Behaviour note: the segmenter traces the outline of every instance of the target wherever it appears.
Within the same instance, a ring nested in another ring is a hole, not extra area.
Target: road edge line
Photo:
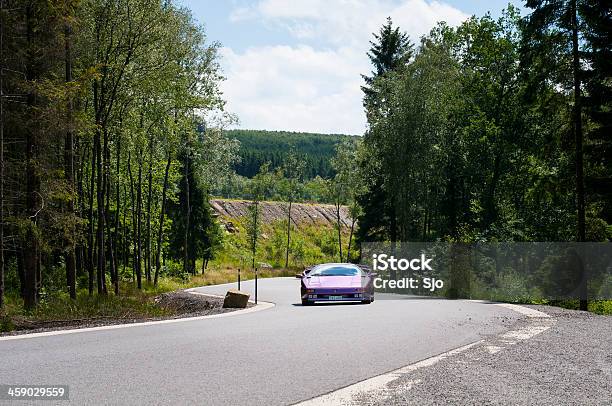
[[[316,397],[302,401],[293,404],[293,406],[326,406],[350,404],[353,396],[360,393],[369,392],[380,390],[389,383],[397,379],[403,374],[411,372],[421,368],[431,366],[451,356],[459,354],[485,341],[479,340],[431,357],[426,358],[416,362],[385,373],[380,374],[343,387]]]
[[[6,341],[44,337],[89,332],[148,326],[152,325],[169,324],[202,320],[208,319],[221,318],[246,314],[269,309],[275,307],[275,303],[271,302],[258,301],[258,304],[252,307],[225,313],[190,317],[149,321],[108,325],[102,326],[50,331],[44,332],[19,334],[0,337],[0,341]],[[193,294],[216,297],[223,297],[223,296],[193,292],[190,290],[198,288],[191,288],[186,290],[188,293]],[[250,304],[255,302],[249,300]]]
[[[485,338],[477,341],[399,368],[391,371],[374,376],[312,398],[292,404],[295,406],[323,406],[348,405],[353,404],[353,400],[354,396],[360,393],[380,391],[384,389],[389,383],[397,379],[402,375],[409,373],[421,368],[432,366],[441,361],[452,356],[459,354],[486,341]],[[553,319],[550,315],[535,309],[515,304],[507,303],[499,303],[481,300],[467,300],[471,302],[486,304],[491,304],[511,310],[525,316],[530,319]],[[547,330],[551,326],[545,326],[545,328],[530,332],[523,340],[531,338]],[[500,336],[508,335],[514,331],[508,330]]]

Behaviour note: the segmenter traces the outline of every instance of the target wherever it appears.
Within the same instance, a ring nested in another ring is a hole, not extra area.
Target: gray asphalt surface
[[[527,340],[514,345],[505,345],[494,337],[487,338],[484,342],[463,353],[446,359],[432,366],[406,374],[390,384],[380,397],[364,394],[356,404],[383,406],[406,405],[546,405],[573,405],[580,406],[595,405],[612,406],[612,317],[546,306],[531,306],[554,317],[551,328]],[[519,330],[529,324],[528,320],[519,320],[510,328]],[[486,348],[493,344],[502,346],[498,352],[492,353]]]
[[[380,295],[372,305],[333,304],[302,307],[299,303],[299,281],[291,277],[259,280],[259,299],[276,303],[274,308],[253,313],[213,319],[34,338],[0,342],[0,384],[70,385],[70,404],[81,405],[189,404],[208,405],[280,405],[298,402],[502,332],[521,318],[519,314],[502,307],[470,302],[429,299],[384,300]],[[198,288],[200,292],[224,294],[233,284]],[[252,290],[253,282],[243,282],[243,290]]]

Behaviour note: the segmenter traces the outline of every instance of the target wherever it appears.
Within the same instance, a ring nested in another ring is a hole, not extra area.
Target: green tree
[[[556,84],[572,92],[572,111],[571,126],[574,138],[575,191],[576,207],[576,241],[586,241],[584,173],[584,153],[583,146],[584,142],[583,123],[583,79],[584,75],[581,43],[584,27],[584,23],[580,11],[584,2],[580,0],[559,0],[554,2],[538,0],[528,0],[526,6],[534,10],[526,19],[523,51],[525,64],[529,66],[539,79],[546,75]]]
[[[275,182],[275,175],[270,171],[270,167],[269,163],[265,163],[261,167],[259,171],[250,184],[250,188],[249,192],[251,203],[248,209],[246,228],[248,247],[251,254],[252,268],[255,268],[257,255],[258,243],[261,233],[262,228],[261,221],[260,203],[268,197],[272,192],[273,186]]]
[[[372,128],[379,119],[385,116],[389,107],[388,98],[390,90],[383,79],[404,67],[413,55],[413,45],[406,34],[392,24],[391,18],[388,18],[386,23],[374,37],[374,41],[370,41],[371,47],[368,55],[374,68],[370,76],[363,76],[366,83],[362,88],[364,95],[363,102],[370,127],[364,137],[364,148],[368,150],[367,157],[362,163],[363,172],[367,174],[367,191],[359,196],[359,204],[363,209],[363,214],[359,219],[359,239],[363,241],[371,239],[389,239],[393,241],[397,240],[397,231],[395,207],[392,199],[386,198],[383,186],[385,179],[379,168],[388,164],[387,158],[381,151],[380,139]]]
[[[169,206],[169,213],[172,220],[172,228],[170,238],[170,252],[175,259],[183,261],[183,268],[186,273],[196,274],[196,260],[200,258],[205,262],[214,256],[215,251],[219,246],[220,233],[218,225],[213,218],[206,191],[197,176],[201,169],[201,161],[198,152],[202,146],[201,140],[195,140],[187,144],[179,157],[181,176],[179,182],[178,198],[176,202],[171,202]]]
[[[376,97],[377,90],[374,83],[376,79],[381,77],[389,72],[397,70],[407,63],[412,56],[414,51],[414,46],[405,32],[400,31],[400,27],[394,27],[391,17],[387,17],[387,21],[381,28],[378,34],[374,33],[374,41],[370,41],[371,48],[367,54],[374,68],[370,76],[362,75],[366,85],[361,87],[364,94],[364,104],[368,110],[373,109],[380,98]]]
[[[359,176],[359,171],[358,162],[356,157],[358,145],[357,141],[353,139],[346,139],[336,146],[336,154],[331,163],[336,173],[335,177],[329,183],[330,192],[335,208],[339,258],[340,262],[344,262],[342,240],[342,229],[344,226],[341,215],[341,209],[345,204],[350,206],[350,213],[353,217],[351,222],[349,239],[346,254],[346,261],[350,261],[350,252],[354,228],[358,211],[357,197],[362,191],[361,183],[362,179]]]
[[[605,50],[610,48],[609,29],[605,24],[610,22],[610,18],[602,4],[583,0],[561,0],[552,2],[536,0],[530,0],[525,4],[534,11],[526,18],[523,50],[524,64],[535,84],[546,74],[549,79],[544,83],[561,88],[571,95],[568,104],[572,112],[569,122],[573,137],[573,163],[575,174],[575,192],[576,227],[575,240],[580,241],[587,241],[587,198],[585,186],[585,127],[585,102],[591,104],[590,111],[596,112],[601,105],[605,105],[605,100],[593,103],[598,93],[597,89],[603,89],[595,83],[607,83],[596,76],[600,74],[606,75],[606,70],[599,70],[594,74],[589,74],[587,61],[596,64],[591,66],[596,69],[602,67],[598,62],[603,54],[603,59],[610,56]],[[582,278],[580,308],[587,311],[587,280]],[[593,98],[585,97],[585,89],[589,91],[589,78],[595,79],[591,89]]]
[[[300,198],[302,190],[302,182],[305,167],[303,159],[296,153],[295,149],[291,149],[285,157],[283,164],[280,170],[281,178],[281,195],[283,199],[287,204],[286,210],[287,216],[287,234],[285,258],[285,268],[288,268],[291,239],[291,233],[292,223],[291,212],[293,203]]]

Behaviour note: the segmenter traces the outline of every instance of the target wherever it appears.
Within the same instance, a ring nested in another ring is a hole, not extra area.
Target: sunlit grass
[[[32,310],[25,309],[21,298],[15,295],[7,295],[5,308],[0,313],[0,332],[13,331],[16,327],[27,328],[31,324],[40,327],[42,322],[61,321],[91,321],[107,319],[133,320],[166,317],[174,315],[171,310],[157,306],[154,301],[155,297],[163,293],[195,287],[237,282],[238,274],[237,268],[222,268],[220,269],[207,269],[204,274],[192,275],[188,280],[165,277],[160,278],[157,286],[143,281],[142,290],[137,289],[136,284],[130,281],[122,281],[120,285],[120,295],[115,295],[112,291],[112,286],[108,286],[109,291],[107,295],[99,295],[95,293],[91,297],[85,289],[79,290],[76,300],[71,300],[67,293],[63,292],[49,296],[43,296],[38,306]],[[257,272],[259,278],[287,276],[293,276],[295,271],[287,270],[263,269]],[[254,270],[244,268],[241,272],[241,280],[253,279],[255,275]]]

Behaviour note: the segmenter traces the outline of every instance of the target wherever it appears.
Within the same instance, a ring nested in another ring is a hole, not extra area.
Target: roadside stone
[[[223,308],[246,308],[248,303],[249,295],[247,293],[232,289],[227,292],[224,299]]]

